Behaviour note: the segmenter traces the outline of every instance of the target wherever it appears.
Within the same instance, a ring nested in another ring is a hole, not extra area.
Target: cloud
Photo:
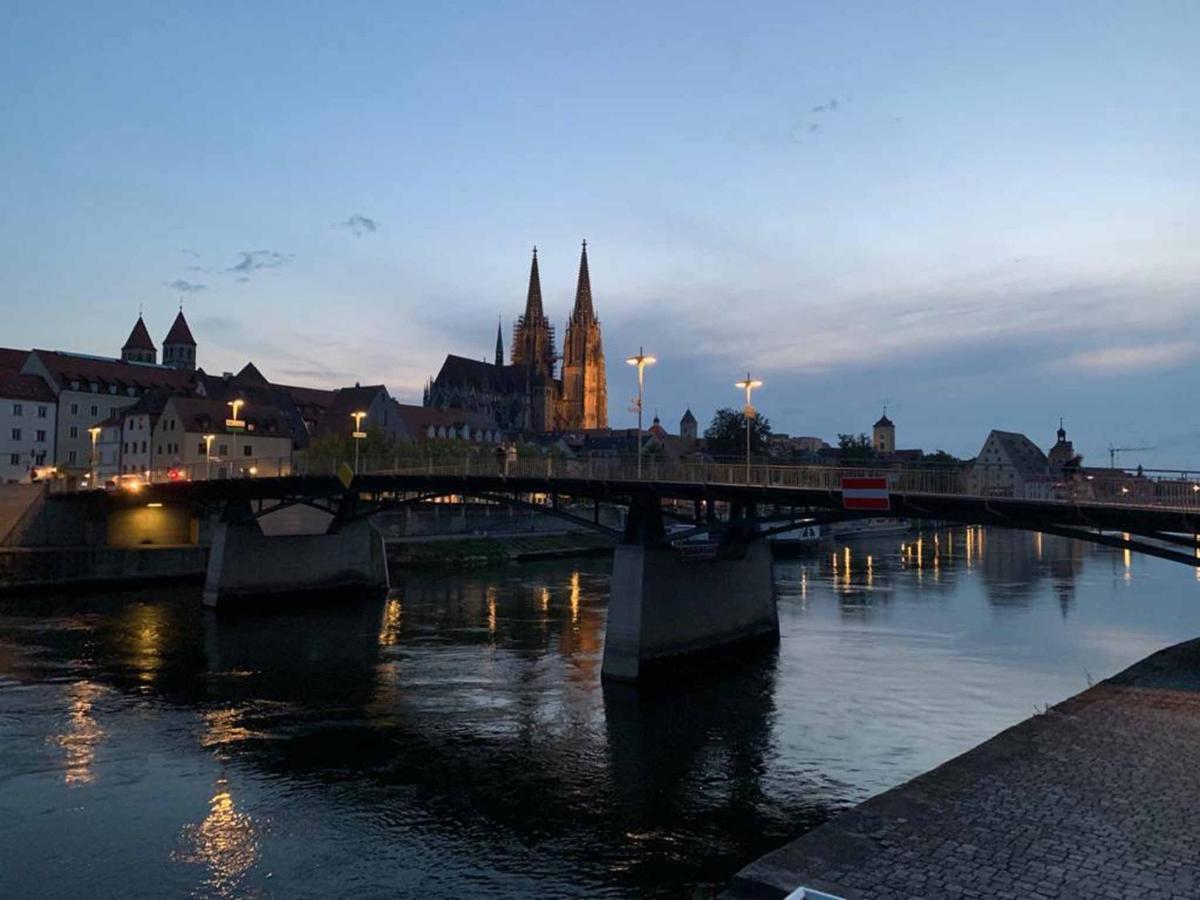
[[[811,108],[810,110],[810,114],[818,114],[822,113],[826,111],[826,107],[823,105],[819,105]]]
[[[379,226],[377,221],[357,213],[352,215],[347,219],[341,222],[334,223],[333,227],[338,228],[343,228],[350,231],[356,237],[360,237],[366,233],[372,233],[376,232]]]
[[[278,268],[293,257],[275,251],[267,250],[256,250],[254,251],[240,251],[241,260],[224,271],[239,276],[238,281],[246,281],[254,273],[260,270]]]
[[[1095,374],[1121,374],[1152,369],[1173,367],[1196,356],[1196,346],[1188,340],[1140,345],[1109,347],[1097,350],[1078,352],[1067,359],[1064,364],[1068,367]]]
[[[185,293],[195,293],[206,289],[206,285],[201,283],[195,283],[182,279],[177,279],[174,281],[166,283],[167,286],[178,292]]]

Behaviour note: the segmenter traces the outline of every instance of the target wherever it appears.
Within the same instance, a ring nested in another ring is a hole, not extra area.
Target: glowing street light
[[[359,469],[359,450],[361,441],[366,437],[366,433],[361,430],[361,421],[367,416],[367,412],[363,411],[350,413],[351,418],[354,419],[354,429],[352,433],[352,437],[355,443],[355,459],[354,470],[357,475]]]
[[[245,401],[239,398],[226,402],[232,409],[232,418],[226,420],[226,427],[233,435],[233,459],[230,472],[231,476],[234,474],[232,466],[237,465],[238,452],[237,441],[237,434],[245,428],[245,422],[239,418],[239,412],[241,407],[245,405]]]
[[[638,379],[638,391],[635,408],[638,416],[637,455],[637,476],[640,481],[642,474],[642,446],[644,371],[646,367],[656,363],[656,358],[645,354],[643,348],[639,347],[639,355],[627,358],[626,362],[632,366],[636,366]]]
[[[96,485],[97,475],[97,444],[98,438],[102,430],[99,426],[93,426],[88,429],[91,440],[90,473],[90,479],[91,487],[94,489]]]
[[[215,438],[215,434],[206,434],[202,437],[205,443],[206,471],[205,480],[211,480],[211,447]]]
[[[748,371],[745,380],[737,382],[734,386],[745,391],[745,400],[744,415],[746,426],[746,456],[745,460],[747,481],[749,481],[751,454],[751,421],[756,415],[752,402],[752,391],[764,384],[761,380],[752,379]]]

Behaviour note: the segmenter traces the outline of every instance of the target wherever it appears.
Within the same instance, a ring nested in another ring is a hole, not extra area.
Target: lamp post
[[[205,443],[205,455],[206,459],[205,480],[211,480],[211,447],[215,438],[215,434],[206,434],[202,437]]]
[[[355,459],[354,470],[357,475],[359,469],[359,450],[361,441],[367,436],[361,429],[361,422],[368,414],[364,411],[358,411],[350,414],[354,422],[354,429],[352,433],[355,447]]]
[[[88,429],[91,439],[90,474],[90,481],[92,489],[95,489],[97,477],[97,441],[102,429],[98,426],[93,426]]]
[[[746,426],[746,455],[745,462],[747,483],[750,476],[751,452],[751,422],[756,414],[751,399],[753,390],[762,386],[763,381],[752,379],[748,371],[745,380],[737,382],[734,386],[745,391],[745,400],[744,415]]]
[[[657,361],[655,357],[646,355],[643,348],[639,347],[639,354],[626,359],[628,364],[637,368],[638,386],[638,392],[636,402],[636,410],[638,418],[637,451],[637,476],[640,481],[642,474],[642,446],[644,371],[647,366],[652,365]]]
[[[245,405],[245,401],[239,398],[226,402],[232,409],[232,418],[226,420],[226,427],[233,435],[233,450],[230,471],[231,477],[233,473],[232,467],[237,464],[238,453],[237,446],[237,434],[244,429],[245,423],[239,417],[240,408]]]

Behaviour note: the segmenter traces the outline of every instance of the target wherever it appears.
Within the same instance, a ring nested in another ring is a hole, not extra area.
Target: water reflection
[[[251,816],[237,809],[228,779],[223,774],[215,784],[207,815],[200,823],[184,826],[181,836],[184,849],[174,855],[177,862],[205,865],[207,872],[202,886],[207,889],[199,893],[224,897],[243,896],[243,879],[259,859],[259,830]]]
[[[93,766],[97,748],[104,737],[105,733],[92,714],[95,702],[105,691],[100,685],[85,680],[70,684],[65,691],[69,713],[67,727],[62,733],[55,736],[55,742],[64,750],[63,779],[67,785],[88,784],[95,780],[96,775]]]
[[[75,797],[69,802],[23,774],[4,783],[28,793],[10,807],[0,794],[0,842],[23,834],[40,848],[20,874],[0,867],[0,896],[29,896],[48,877],[61,894],[120,893],[129,857],[96,852],[111,829],[134,854],[146,894],[244,896],[262,888],[269,860],[283,860],[269,883],[279,896],[416,893],[426,896],[681,896],[699,884],[718,885],[749,859],[868,794],[913,776],[1063,696],[1161,646],[1200,630],[1193,575],[1162,561],[1132,560],[1138,603],[1131,603],[1122,553],[1050,536],[963,528],[929,528],[912,534],[822,546],[776,570],[783,638],[778,650],[746,666],[700,672],[658,691],[600,686],[609,567],[606,560],[514,567],[474,574],[399,574],[388,600],[245,615],[205,614],[196,592],[143,592],[0,604],[0,685],[16,679],[31,689],[0,694],[0,775],[43,771],[49,747],[55,789]],[[91,825],[71,816],[84,792],[96,818]],[[64,857],[99,861],[67,867]],[[321,864],[305,864],[322,847]]]

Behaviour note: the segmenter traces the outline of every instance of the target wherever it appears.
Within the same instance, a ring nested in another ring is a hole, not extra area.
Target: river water
[[[1053,538],[998,530],[954,529],[827,547],[776,567],[782,637],[779,648],[746,665],[706,668],[656,691],[602,687],[600,680],[609,560],[523,565],[479,573],[401,574],[387,602],[234,617],[201,611],[198,587],[0,598],[0,897],[542,897],[711,896],[740,866],[858,801],[912,777],[1158,649],[1200,633],[1200,582],[1189,567]]]

